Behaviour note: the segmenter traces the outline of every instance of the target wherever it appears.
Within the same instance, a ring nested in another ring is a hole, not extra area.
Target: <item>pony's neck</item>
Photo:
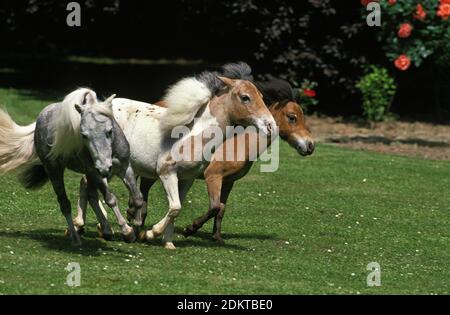
[[[191,130],[191,134],[195,135],[205,131],[209,128],[212,127],[220,128],[225,140],[227,128],[226,127],[230,125],[230,120],[228,110],[229,106],[225,103],[226,99],[222,96],[216,96],[206,105],[201,114],[197,117]]]

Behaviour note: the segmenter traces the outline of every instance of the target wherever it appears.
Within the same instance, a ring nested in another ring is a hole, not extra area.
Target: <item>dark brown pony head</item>
[[[304,156],[311,155],[314,151],[315,146],[309,130],[306,125],[302,107],[294,101],[280,101],[272,104],[269,108],[279,128],[279,136],[297,150],[298,153]]]

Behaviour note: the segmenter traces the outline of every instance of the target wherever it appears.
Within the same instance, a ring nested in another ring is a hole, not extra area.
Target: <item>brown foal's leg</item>
[[[228,198],[233,186],[234,182],[234,180],[231,181],[223,183],[221,191],[220,203],[219,210],[215,216],[213,230],[213,237],[216,241],[223,242],[224,242],[221,236],[221,224],[224,216],[226,204]]]
[[[208,211],[201,216],[195,219],[192,224],[186,227],[183,231],[183,235],[186,237],[190,236],[194,234],[208,221],[217,214],[220,208],[221,190],[222,189],[223,177],[220,175],[208,176],[210,177],[205,178],[206,183],[210,202]]]

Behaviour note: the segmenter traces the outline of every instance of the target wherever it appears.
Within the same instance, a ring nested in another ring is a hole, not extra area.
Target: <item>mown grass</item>
[[[34,193],[20,188],[13,174],[0,177],[0,294],[84,294],[88,293],[219,294],[448,294],[450,290],[450,232],[449,225],[450,203],[450,163],[424,160],[356,151],[320,144],[312,157],[302,158],[286,145],[282,143],[280,169],[274,174],[261,174],[256,164],[247,178],[237,182],[229,200],[223,228],[226,245],[217,245],[209,239],[210,224],[197,236],[185,239],[178,233],[175,240],[178,250],[167,251],[158,244],[125,244],[121,240],[106,242],[96,237],[94,216],[90,210],[88,216],[88,229],[81,248],[73,248],[63,234],[65,223],[49,185]],[[32,122],[42,107],[55,100],[32,91],[0,89],[0,102],[19,123]],[[197,182],[189,194],[177,226],[181,228],[206,209],[207,197],[204,182]],[[157,185],[151,193],[149,225],[162,217],[167,206],[161,186]],[[73,288],[66,286],[67,271],[63,268],[70,262],[79,262],[81,267],[81,286]],[[366,265],[377,261],[381,267],[381,287],[368,287]],[[66,181],[67,189],[75,205],[77,195],[79,175],[68,172]],[[123,186],[116,179],[112,184],[125,211],[127,195]]]

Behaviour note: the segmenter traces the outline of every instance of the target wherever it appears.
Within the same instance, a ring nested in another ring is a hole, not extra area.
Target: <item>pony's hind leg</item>
[[[80,183],[79,193],[79,197],[77,205],[77,214],[73,221],[76,229],[81,235],[84,231],[84,226],[86,222],[86,213],[88,200],[87,195],[87,180],[85,176],[82,176]]]
[[[72,241],[72,245],[77,246],[81,246],[81,241],[80,237],[75,228],[72,217],[71,210],[71,204],[68,198],[65,190],[64,181],[64,169],[59,168],[55,168],[45,167],[46,171],[51,182],[54,190],[57,196],[58,202],[60,206],[60,209],[65,218],[67,222],[69,234]]]
[[[215,176],[210,176],[205,179],[207,186],[208,193],[209,197],[209,207],[206,213],[199,217],[194,220],[192,224],[186,227],[183,231],[183,236],[188,237],[194,234],[208,221],[212,218],[215,217],[220,210],[220,205],[221,193],[223,181],[223,177],[219,175]]]
[[[118,221],[118,223],[121,229],[121,233],[125,242],[130,243],[136,241],[136,236],[133,228],[128,225],[125,219],[122,215],[118,206],[117,198],[109,189],[106,179],[102,179],[99,184],[99,188],[104,197],[106,203],[113,211]]]
[[[224,242],[222,238],[221,231],[221,224],[224,217],[226,205],[227,200],[232,189],[234,182],[235,181],[225,182],[222,188],[221,193],[220,205],[219,210],[215,216],[213,230],[213,239],[214,239],[219,242]]]

